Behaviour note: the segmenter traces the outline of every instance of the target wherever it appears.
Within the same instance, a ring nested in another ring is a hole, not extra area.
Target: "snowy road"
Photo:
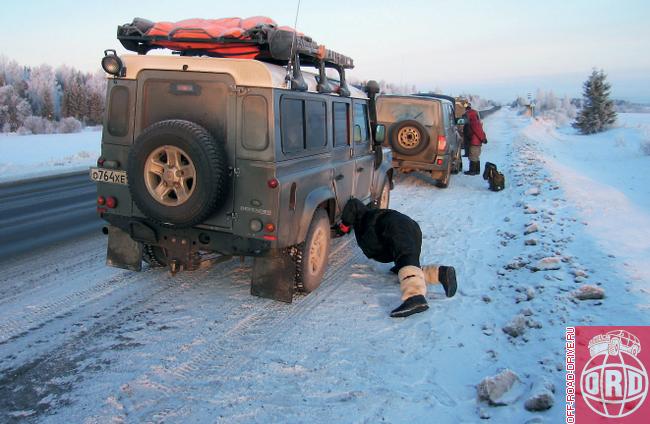
[[[105,238],[94,235],[36,252],[0,265],[0,421],[65,422],[283,422],[415,422],[476,423],[480,415],[492,417],[492,422],[524,422],[537,416],[544,422],[562,422],[564,408],[562,403],[564,326],[586,324],[650,324],[647,281],[631,280],[622,259],[603,249],[590,232],[579,208],[569,198],[564,186],[546,169],[543,148],[526,130],[531,122],[503,109],[484,121],[490,142],[481,159],[495,162],[506,175],[508,189],[492,194],[481,177],[455,176],[447,190],[436,189],[428,178],[412,174],[401,178],[392,194],[391,206],[414,217],[423,227],[425,261],[454,265],[459,273],[459,294],[447,300],[439,287],[433,287],[428,295],[431,310],[404,320],[389,319],[388,312],[400,302],[396,278],[388,272],[390,266],[366,261],[351,237],[336,240],[326,278],[320,290],[289,305],[249,296],[250,262],[233,261],[213,268],[171,277],[162,269],[136,273],[104,267]],[[513,404],[495,408],[477,402],[475,384],[506,367],[518,373],[525,390]],[[527,412],[522,404],[544,380],[556,386],[555,407],[540,413]],[[584,283],[599,285],[607,291],[605,300],[579,302],[571,292]],[[517,338],[507,335],[501,329],[522,311],[528,323]],[[545,257],[558,269],[532,272]],[[537,232],[523,235],[529,224],[535,224]]]
[[[0,257],[5,258],[11,255],[29,251],[39,246],[46,246],[52,243],[68,240],[94,231],[99,232],[103,224],[96,212],[96,184],[89,180],[88,171],[83,171],[0,184],[0,241]]]

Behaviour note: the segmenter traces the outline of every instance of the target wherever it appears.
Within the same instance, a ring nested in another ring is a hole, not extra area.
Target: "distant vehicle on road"
[[[393,168],[405,171],[418,170],[428,172],[437,181],[436,185],[441,188],[449,187],[451,175],[460,172],[462,168],[461,148],[462,142],[456,127],[457,123],[453,98],[445,96],[417,95],[404,96],[400,95],[380,95],[377,99],[377,121],[386,127],[387,135],[384,145],[393,149]]]

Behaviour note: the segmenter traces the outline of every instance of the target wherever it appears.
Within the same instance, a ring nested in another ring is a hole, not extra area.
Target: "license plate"
[[[127,175],[126,171],[95,168],[90,168],[90,179],[97,182],[109,183],[125,185],[128,185]]]

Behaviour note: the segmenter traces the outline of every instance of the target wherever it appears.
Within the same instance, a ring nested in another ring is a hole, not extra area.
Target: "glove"
[[[339,223],[335,230],[337,235],[340,236],[342,236],[350,233],[352,227],[344,225],[343,223]]]
[[[487,138],[486,138],[483,140],[482,141],[483,144],[487,144],[488,142]]]

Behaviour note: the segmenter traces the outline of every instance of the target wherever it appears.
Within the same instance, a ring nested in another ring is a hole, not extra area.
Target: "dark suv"
[[[328,81],[321,66],[320,75],[304,73],[296,66],[289,85],[285,67],[261,61],[205,57],[138,55],[115,56],[114,52],[105,57],[104,69],[113,74],[108,85],[106,118],[102,138],[102,155],[90,176],[97,184],[99,213],[108,223],[108,264],[140,271],[142,258],[153,266],[168,266],[172,272],[195,269],[204,260],[253,255],[252,294],[291,302],[294,286],[308,293],[319,286],[327,265],[332,226],[337,224],[346,201],[354,196],[366,203],[387,208],[392,181],[390,150],[382,151],[381,136],[374,135],[374,95],[347,86],[340,66],[341,81]]]
[[[404,171],[417,170],[429,172],[433,178],[437,180],[437,186],[443,188],[448,187],[452,173],[457,173],[462,170],[461,145],[461,139],[456,128],[456,118],[454,112],[454,103],[446,98],[416,95],[408,96],[382,95],[377,97],[377,122],[386,127],[387,135],[384,145],[392,148],[393,154],[392,167]]]

